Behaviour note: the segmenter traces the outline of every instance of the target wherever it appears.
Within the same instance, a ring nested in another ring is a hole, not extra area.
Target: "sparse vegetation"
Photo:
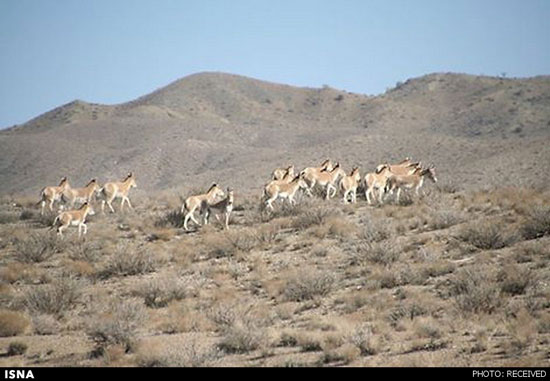
[[[546,281],[550,254],[547,233],[528,239],[523,230],[532,211],[541,207],[544,194],[496,190],[486,193],[434,191],[406,206],[391,204],[368,208],[362,200],[355,204],[304,198],[297,209],[279,207],[267,218],[258,211],[255,197],[242,196],[229,231],[214,223],[187,234],[182,229],[165,222],[154,224],[173,210],[175,201],[153,209],[154,195],[147,198],[147,208],[122,215],[105,215],[90,223],[90,233],[84,241],[73,238],[49,241],[44,228],[34,223],[18,230],[23,221],[0,225],[0,231],[11,233],[1,248],[0,302],[8,322],[0,325],[5,331],[0,337],[6,348],[15,335],[41,335],[40,340],[51,341],[55,352],[43,354],[45,363],[121,366],[204,366],[231,365],[302,366],[377,365],[391,357],[396,365],[413,364],[429,352],[437,365],[444,365],[467,353],[470,364],[503,363],[528,354],[539,365],[545,355],[540,349],[550,333]],[[15,251],[29,233],[37,233],[33,248],[51,243],[51,251],[37,261],[27,260]],[[81,339],[81,344],[57,348],[56,340],[65,343]],[[520,195],[528,195],[530,206],[522,205]]]
[[[15,336],[21,334],[28,328],[30,323],[27,317],[19,312],[1,309],[0,312],[0,337]]]

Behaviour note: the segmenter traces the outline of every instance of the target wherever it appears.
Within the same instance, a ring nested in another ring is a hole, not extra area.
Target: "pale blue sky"
[[[221,71],[292,85],[318,87],[326,84],[339,89],[368,94],[379,94],[399,81],[433,72],[457,72],[474,74],[499,75],[504,72],[510,77],[525,77],[550,73],[550,0],[296,0],[0,0],[0,128],[22,123],[44,112],[75,99],[110,104],[129,101],[187,75],[203,71]]]

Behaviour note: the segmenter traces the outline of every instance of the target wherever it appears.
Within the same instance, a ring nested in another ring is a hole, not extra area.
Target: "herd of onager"
[[[335,196],[341,190],[344,203],[355,203],[357,198],[357,190],[361,184],[361,177],[358,167],[354,167],[347,175],[339,163],[333,164],[328,158],[318,167],[307,167],[296,175],[294,165],[283,168],[278,168],[273,171],[271,179],[263,188],[262,205],[273,211],[273,202],[280,198],[292,205],[296,203],[294,198],[299,189],[312,198],[314,188],[324,189],[326,200]],[[106,203],[112,212],[116,212],[111,203],[116,199],[121,199],[120,208],[122,212],[125,202],[131,210],[132,208],[128,195],[131,189],[137,187],[134,174],[130,172],[122,182],[106,182],[102,188],[94,178],[84,188],[71,188],[66,176],[62,178],[58,186],[50,186],[42,189],[40,202],[42,215],[46,206],[52,211],[55,202],[67,205],[69,210],[64,211],[62,206],[52,226],[57,228],[57,234],[61,236],[69,226],[77,226],[79,237],[87,232],[86,217],[95,213],[90,203],[96,198],[101,199],[101,210],[103,214]],[[396,164],[381,164],[372,172],[366,174],[363,179],[363,186],[368,204],[372,205],[372,198],[378,191],[378,202],[383,204],[385,195],[392,195],[395,190],[398,204],[402,190],[414,189],[417,196],[425,177],[437,183],[434,165],[423,168],[420,162],[412,162],[409,157]],[[196,210],[203,215],[203,224],[208,224],[209,217],[213,212],[218,219],[223,214],[225,228],[228,228],[230,215],[233,209],[234,193],[231,188],[227,188],[227,195],[215,182],[204,194],[192,195],[185,199],[181,208],[184,229],[189,231],[188,224],[189,220],[200,226],[200,222],[195,219]],[[75,209],[77,203],[82,205]]]

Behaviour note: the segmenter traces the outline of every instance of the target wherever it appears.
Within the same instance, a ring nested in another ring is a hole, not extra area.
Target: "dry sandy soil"
[[[405,82],[374,98],[330,89],[300,89],[217,73],[190,76],[125,105],[105,106],[74,102],[0,134],[0,366],[550,366],[550,192],[547,172],[550,88],[548,77],[520,80],[437,73]],[[426,182],[421,196],[407,195],[399,205],[390,197],[385,204],[369,206],[360,191],[357,204],[344,205],[340,195],[330,201],[299,195],[295,208],[278,203],[270,214],[260,207],[260,190],[274,168],[293,162],[300,169],[328,157],[340,161],[347,171],[356,163],[364,173],[380,163],[408,157],[437,164],[439,183]],[[97,203],[85,239],[78,239],[73,228],[61,241],[49,227],[56,214],[40,215],[36,196],[41,187],[67,175],[74,186],[94,176],[102,181],[121,177],[129,170],[136,172],[138,187],[129,194],[135,210],[102,214]],[[216,222],[184,232],[179,210],[183,197],[203,190],[213,181],[235,188],[236,203],[229,231]]]

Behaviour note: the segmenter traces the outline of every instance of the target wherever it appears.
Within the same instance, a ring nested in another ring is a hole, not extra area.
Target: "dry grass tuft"
[[[332,289],[336,279],[334,275],[328,271],[308,270],[299,270],[298,272],[290,276],[287,280],[282,293],[284,300],[291,301],[304,301],[313,299],[319,297],[326,296]]]
[[[0,310],[0,337],[16,336],[22,334],[26,331],[30,324],[29,319],[23,314],[19,312],[7,310]]]

